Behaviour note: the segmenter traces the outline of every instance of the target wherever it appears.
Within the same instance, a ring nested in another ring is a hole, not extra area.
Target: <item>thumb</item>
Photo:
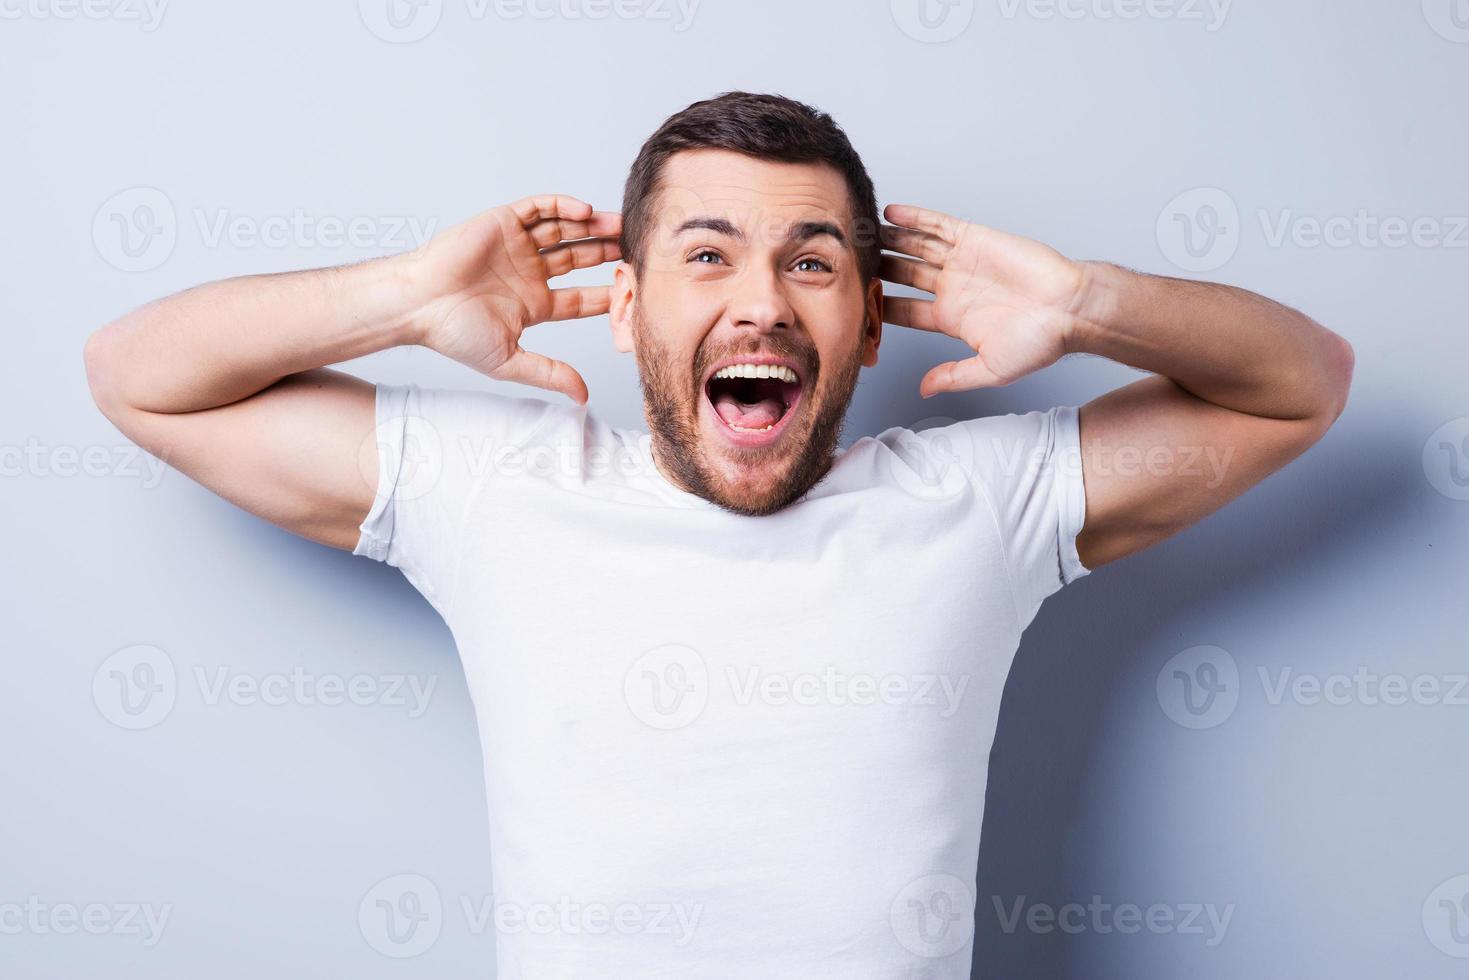
[[[927,373],[920,383],[920,393],[925,398],[944,392],[953,392],[991,387],[1001,387],[1008,383],[989,369],[979,354],[962,361],[953,361],[938,365]]]
[[[589,397],[586,383],[579,373],[568,364],[517,347],[514,353],[492,374],[496,379],[516,382],[540,388],[561,392],[580,405],[585,405]]]

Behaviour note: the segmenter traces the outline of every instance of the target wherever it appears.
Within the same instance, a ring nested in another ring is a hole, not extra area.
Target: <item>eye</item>
[[[831,272],[831,267],[825,261],[814,256],[809,256],[798,260],[794,267],[796,271],[811,272]],[[808,268],[801,268],[804,266]]]
[[[722,263],[723,259],[718,253],[710,249],[704,249],[695,253],[690,260],[695,263],[708,264]]]

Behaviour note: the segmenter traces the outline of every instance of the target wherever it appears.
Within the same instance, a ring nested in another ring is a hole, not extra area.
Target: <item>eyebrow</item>
[[[828,221],[816,220],[799,222],[789,229],[786,236],[786,243],[798,243],[823,235],[831,237],[844,248],[848,248],[849,244],[846,237],[837,225]],[[716,217],[695,217],[682,222],[674,232],[675,237],[691,230],[708,230],[734,239],[743,244],[747,240],[745,234],[729,220]]]

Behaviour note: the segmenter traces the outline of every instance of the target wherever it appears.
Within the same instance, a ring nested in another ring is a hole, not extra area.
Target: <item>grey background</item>
[[[5,4],[0,29],[6,352],[0,367],[5,653],[0,699],[0,973],[7,977],[490,976],[493,939],[461,911],[490,894],[483,793],[472,713],[447,629],[395,571],[295,539],[219,501],[170,470],[154,481],[88,399],[80,358],[85,334],[133,306],[206,279],[347,262],[415,245],[390,218],[447,224],[531,192],[568,192],[613,209],[636,147],[669,112],[730,87],[782,92],[832,111],[864,155],[883,202],[916,202],[1041,239],[1069,254],[1191,277],[1176,212],[1217,234],[1199,275],[1246,286],[1302,308],[1352,341],[1359,362],[1351,404],[1334,431],[1300,460],[1200,526],[1055,595],[1026,635],[1004,699],[978,877],[977,975],[999,977],[1462,977],[1469,917],[1448,918],[1469,873],[1468,704],[1272,699],[1257,670],[1327,677],[1363,669],[1451,687],[1467,666],[1462,604],[1469,530],[1465,309],[1469,301],[1469,194],[1463,96],[1469,86],[1469,12],[1463,0],[1232,4],[1221,21],[1189,0],[1121,19],[1117,0],[1074,0],[1051,18],[1042,2],[932,5],[945,41],[925,32],[907,2],[702,2],[683,25],[671,5],[631,3],[605,15],[571,0],[530,11],[444,0],[416,11],[425,37],[408,44],[382,27],[383,1],[169,3],[155,22],[126,2]],[[882,364],[859,387],[847,439],[899,424],[1081,403],[1139,375],[1096,358],[1073,358],[1007,389],[920,400],[916,382],[957,343],[889,327]],[[1224,941],[1183,931],[1005,928],[994,905],[1088,903],[1233,907]],[[400,704],[249,703],[199,684],[220,670],[251,679],[300,671],[382,684],[395,673],[437,684],[421,716]],[[610,422],[642,426],[634,372],[600,320],[538,328],[532,346],[578,365]],[[380,954],[357,912],[377,883],[404,872],[425,876],[444,902],[435,942],[413,959]],[[176,670],[172,711],[139,731],[118,726],[110,655],[139,643],[161,651]],[[1223,649],[1240,675],[1204,730],[1181,725],[1170,658],[1200,645]],[[352,365],[373,380],[475,385],[477,377],[420,349]],[[1309,221],[1358,214],[1421,224],[1417,242],[1391,248],[1357,227],[1334,245],[1311,243]],[[319,224],[264,242],[248,236],[299,210],[313,221],[366,219],[357,244],[334,244]],[[170,911],[156,944],[121,920],[130,902]],[[64,934],[67,912],[96,902],[114,925]],[[33,895],[50,917],[16,918]],[[1298,233],[1281,241],[1269,232],[1283,216]],[[236,222],[236,237],[212,235],[221,217]]]

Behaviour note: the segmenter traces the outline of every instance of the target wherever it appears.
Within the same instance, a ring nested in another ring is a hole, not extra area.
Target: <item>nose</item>
[[[753,330],[761,334],[790,329],[794,325],[794,311],[786,295],[776,269],[748,267],[735,279],[726,314],[734,326],[742,330]]]

